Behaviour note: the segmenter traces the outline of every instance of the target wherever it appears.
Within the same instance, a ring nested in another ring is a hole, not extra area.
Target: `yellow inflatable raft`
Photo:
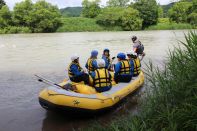
[[[141,72],[138,77],[133,77],[131,82],[129,83],[121,83],[114,85],[113,86],[109,91],[101,93],[97,93],[93,87],[88,86],[81,83],[73,83],[69,81],[65,81],[59,84],[62,86],[69,85],[71,85],[72,89],[71,90],[67,90],[53,86],[48,87],[41,91],[39,95],[39,99],[40,105],[44,108],[48,110],[58,111],[62,111],[66,113],[82,113],[86,112],[91,113],[95,113],[103,111],[112,108],[124,98],[133,92],[141,86],[143,85],[144,81],[144,76],[143,72]]]

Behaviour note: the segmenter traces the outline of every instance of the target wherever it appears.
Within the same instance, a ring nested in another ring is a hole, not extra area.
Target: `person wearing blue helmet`
[[[133,74],[133,67],[130,62],[130,61],[126,59],[126,55],[124,53],[120,53],[117,55],[118,61],[118,62],[115,66],[115,71],[114,78],[116,82],[116,83],[121,82],[130,82],[132,78]]]
[[[102,58],[105,62],[105,67],[106,69],[110,69],[111,67],[111,63],[110,54],[110,50],[108,49],[104,49],[103,53]]]
[[[91,73],[97,69],[98,69],[96,59],[97,61],[98,51],[97,50],[93,50],[91,53],[91,55],[89,59],[88,58],[87,62],[85,66],[87,69],[90,75],[91,75]]]

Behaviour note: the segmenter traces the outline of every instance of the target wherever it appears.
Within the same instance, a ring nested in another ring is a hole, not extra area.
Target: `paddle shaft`
[[[54,85],[61,88],[63,87],[58,84],[47,79],[43,77],[36,75],[35,75],[38,79],[39,77],[38,81],[41,82],[51,85]]]

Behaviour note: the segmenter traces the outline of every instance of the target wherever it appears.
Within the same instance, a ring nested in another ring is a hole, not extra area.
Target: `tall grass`
[[[159,23],[156,25],[150,26],[144,30],[172,30],[187,29],[192,29],[195,28],[191,25],[187,23],[178,23],[180,24],[174,23]]]
[[[120,31],[123,29],[120,27],[103,27],[99,25],[96,23],[96,19],[80,17],[64,17],[62,18],[63,24],[63,26],[58,29],[57,32],[83,32],[87,31],[91,32],[100,31]]]
[[[181,131],[185,130],[192,131],[197,130],[197,35],[195,32],[191,32],[185,37],[187,43],[181,42],[179,43],[185,48],[181,50],[180,46],[175,48],[173,51],[169,51],[168,60],[165,64],[165,66],[162,70],[156,67],[151,63],[148,64],[148,68],[146,72],[148,81],[150,85],[145,97],[142,98],[141,103],[140,110],[138,115],[132,115],[124,116],[115,120],[110,124],[103,127],[97,125],[86,130],[96,131],[94,130],[125,131],[148,131],[146,130],[155,131],[160,131],[158,130],[167,131]]]

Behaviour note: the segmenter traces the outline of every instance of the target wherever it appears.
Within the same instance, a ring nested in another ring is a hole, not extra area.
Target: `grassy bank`
[[[104,27],[97,24],[95,19],[79,17],[63,17],[62,19],[63,25],[56,31],[59,32],[84,32],[89,31],[89,32],[106,31],[122,31],[122,28],[120,27]],[[180,24],[174,23],[170,23],[168,18],[161,18],[163,19],[159,19],[159,23],[157,25],[151,26],[145,29],[146,30],[171,30],[186,29],[190,29],[194,28],[189,24],[185,24],[181,23]]]
[[[156,131],[160,130],[167,131],[179,131],[186,130],[190,131],[193,130],[197,130],[197,69],[197,33],[191,33],[186,36],[186,43],[180,42],[185,48],[182,50],[176,47],[174,51],[170,51],[168,56],[168,60],[165,64],[165,68],[161,70],[154,66],[150,63],[146,72],[148,81],[150,85],[145,97],[141,98],[140,110],[138,115],[132,115],[124,116],[120,118],[116,118],[112,123],[104,126],[97,124],[90,128],[84,130],[97,131],[103,131],[107,130],[112,131],[127,131],[129,130],[134,131],[138,131],[140,130],[145,131],[150,130]]]
[[[58,29],[57,32],[83,32],[90,31],[88,32],[104,31],[118,31],[122,30],[121,27],[104,27],[100,26],[97,24],[95,19],[79,17],[69,17],[67,18],[62,18],[63,26]]]
[[[192,25],[185,23],[187,24],[183,23],[178,23],[180,24],[174,23],[158,23],[157,25],[151,26],[145,29],[146,30],[172,30],[187,29],[193,29]]]

